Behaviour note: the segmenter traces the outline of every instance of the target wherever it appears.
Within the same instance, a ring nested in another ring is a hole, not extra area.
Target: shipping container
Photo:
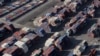
[[[36,18],[33,22],[33,25],[38,27],[42,25],[43,22],[46,22],[47,19],[46,18],[41,16],[41,17]]]
[[[29,50],[28,46],[24,43],[26,42],[18,41],[13,44],[24,51],[24,53],[27,53]]]
[[[46,22],[44,22],[41,26],[36,28],[34,31],[35,33],[41,37],[42,37],[47,33],[51,33],[51,29],[48,23]]]
[[[19,48],[16,46],[12,46],[8,48],[4,51],[2,56],[22,56],[24,54],[23,50]]]
[[[43,37],[44,37],[44,36],[46,33],[43,28],[39,27],[40,28],[36,28],[34,31],[38,36]]]
[[[9,3],[9,4],[2,7],[1,10],[0,16],[3,16],[16,9],[20,7],[29,2],[31,1],[29,0],[16,0],[18,1],[13,0],[14,2]],[[3,18],[6,20],[8,19]]]
[[[41,56],[43,52],[43,49],[41,48],[38,49],[32,52],[31,56]]]
[[[65,7],[67,4],[68,8],[72,11],[70,12],[77,12],[79,8],[83,5],[87,3],[88,0],[65,0],[64,3]]]
[[[2,54],[2,53],[5,49],[10,47],[17,41],[16,37],[10,36],[12,37],[9,37],[1,42],[0,43],[0,54]]]
[[[28,33],[30,34],[25,35],[23,38],[18,41],[14,43],[14,45],[20,48],[25,52],[23,53],[27,53],[30,49],[31,48],[35,45],[39,38],[38,36],[32,33]]]
[[[79,45],[75,47],[73,51],[73,55],[80,56],[81,56],[81,54],[85,51],[88,46],[88,44],[86,40],[83,40]]]
[[[70,39],[66,34],[67,33],[65,33],[61,34],[61,36],[55,41],[54,42],[55,46],[61,51],[65,49],[68,49],[72,44],[71,40]]]
[[[43,2],[40,0],[38,2],[37,0],[20,0],[20,1],[16,1],[15,4],[13,3],[12,6],[16,8],[16,7],[21,7],[16,10],[10,13],[10,14],[6,15],[6,17],[4,17],[5,20],[9,20],[9,21],[12,21],[15,20],[18,17],[22,16],[24,13],[26,13],[31,10],[43,3],[44,3],[44,1]],[[23,7],[22,5],[24,5]],[[27,3],[27,4],[26,4]],[[22,6],[22,7],[21,6]]]
[[[100,35],[100,26],[96,23],[97,24],[93,24],[90,29],[89,28],[87,33],[89,37],[99,37]]]
[[[16,32],[18,33],[15,32],[13,36],[12,34],[12,36],[7,38],[0,43],[0,52],[2,53],[3,50],[12,46],[19,40],[22,39],[23,36],[19,36],[23,33],[24,33],[28,32],[29,28],[25,28],[27,27],[23,28],[20,30],[24,32]],[[15,33],[16,33],[16,34],[15,35]]]
[[[81,17],[77,22],[76,20],[76,24],[75,22],[71,27],[66,27],[65,30],[68,36],[75,34],[75,33],[79,32],[79,29],[80,31],[83,27],[87,25],[87,19],[86,21],[87,18],[85,14],[83,17]],[[67,28],[67,29],[66,30],[66,28]]]
[[[84,16],[81,10],[77,15],[72,18],[71,19],[68,23],[65,24],[65,29],[71,27],[80,19]]]
[[[100,8],[100,0],[93,0],[93,3],[96,8]]]
[[[25,27],[21,28],[18,32],[17,30],[13,35],[13,36],[18,37],[21,39],[23,37],[30,31],[30,28]]]
[[[61,56],[60,53],[59,49],[52,45],[52,46],[49,47],[44,50],[43,49],[43,54],[41,55],[46,56]]]
[[[56,27],[60,25],[63,19],[62,19],[58,17],[50,17],[49,19],[48,17],[48,22],[52,27]]]
[[[96,51],[97,53],[96,49],[91,49],[91,50],[88,55],[89,56],[96,56]]]
[[[8,22],[4,23],[0,23],[1,31],[4,30],[4,33],[6,31],[10,31],[10,32],[15,30],[15,29],[14,25]]]
[[[19,41],[21,41],[25,43],[28,47],[30,50],[32,46],[33,48],[35,44],[39,41],[40,37],[35,34],[31,33],[30,33],[26,35]]]
[[[86,10],[87,14],[87,17],[94,17],[95,9],[94,4],[89,4],[91,5],[87,6]]]
[[[52,36],[45,41],[44,47],[48,47],[52,45],[52,43],[53,45],[55,40],[56,42],[56,40],[60,35],[60,33],[59,32],[55,32]]]
[[[6,49],[3,49],[1,46],[0,49],[0,55],[3,55],[3,51]]]
[[[48,23],[46,22],[45,22],[40,26],[40,28],[41,26],[46,33],[51,33],[51,29]]]

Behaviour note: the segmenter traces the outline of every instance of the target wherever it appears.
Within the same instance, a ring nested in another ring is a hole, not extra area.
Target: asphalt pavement
[[[30,27],[31,25],[31,28],[33,24],[31,20],[34,20],[35,18],[44,14],[48,12],[46,11],[51,11],[51,8],[55,5],[59,3],[57,0],[48,0],[48,1],[34,9],[30,11],[21,17],[20,17],[14,21],[12,22],[24,25]]]

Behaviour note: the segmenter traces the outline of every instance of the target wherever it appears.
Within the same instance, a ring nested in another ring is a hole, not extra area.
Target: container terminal
[[[100,56],[100,0],[0,0],[0,56]]]

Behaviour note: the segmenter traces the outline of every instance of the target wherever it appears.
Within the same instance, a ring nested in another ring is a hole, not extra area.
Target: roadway
[[[29,27],[33,27],[32,24],[33,24],[32,21],[33,20],[37,17],[42,15],[46,13],[48,12],[46,11],[51,11],[51,8],[59,2],[56,0],[48,0],[47,2],[32,10],[27,13],[21,17],[20,17],[14,21],[12,22],[24,25]]]

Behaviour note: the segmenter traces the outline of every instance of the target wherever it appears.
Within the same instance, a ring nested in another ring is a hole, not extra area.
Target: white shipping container
[[[4,56],[13,56],[10,54],[4,53],[6,54],[1,55]]]
[[[22,38],[21,41],[25,43],[29,41],[31,39],[26,38]]]
[[[4,43],[0,46],[3,48],[8,48],[9,47],[8,43]]]
[[[17,41],[15,44],[17,47],[18,45],[18,47],[23,49],[24,53],[27,53],[28,52],[28,48],[26,44],[25,43],[21,41]]]

